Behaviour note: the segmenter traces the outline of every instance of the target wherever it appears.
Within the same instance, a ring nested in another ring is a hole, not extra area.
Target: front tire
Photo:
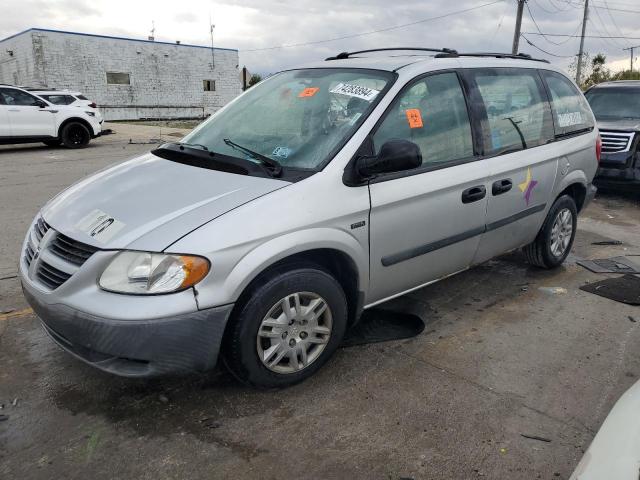
[[[335,278],[319,267],[303,265],[275,270],[256,282],[238,303],[226,334],[223,352],[225,364],[240,381],[253,387],[266,388],[282,388],[301,382],[315,373],[328,361],[342,341],[347,325],[347,301],[343,290]]]
[[[529,263],[545,269],[552,269],[561,265],[569,254],[574,241],[577,224],[577,209],[574,199],[566,194],[556,200],[550,209],[543,225],[534,242],[524,247],[523,251]]]
[[[63,127],[60,137],[61,137],[62,143],[65,147],[74,149],[87,147],[92,136],[86,126],[78,122],[70,122]]]

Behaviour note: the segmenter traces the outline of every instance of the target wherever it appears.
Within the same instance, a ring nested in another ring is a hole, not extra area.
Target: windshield
[[[237,157],[258,162],[260,156],[274,160],[284,168],[320,169],[353,134],[383,95],[382,91],[392,82],[394,75],[389,72],[359,69],[307,69],[283,72],[255,85],[225,109],[214,115],[183,139],[184,144],[197,144],[206,146],[209,151],[229,156]]]
[[[596,88],[586,93],[586,97],[597,119],[601,120],[605,119],[626,118],[640,118],[640,88],[620,87],[615,88]]]

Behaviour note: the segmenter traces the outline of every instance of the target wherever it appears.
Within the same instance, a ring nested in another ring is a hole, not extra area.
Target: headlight
[[[136,294],[155,294],[176,292],[193,286],[205,277],[209,270],[209,263],[205,258],[194,256],[139,252],[120,252],[111,262],[104,271],[99,280],[99,284],[102,289],[119,293]]]

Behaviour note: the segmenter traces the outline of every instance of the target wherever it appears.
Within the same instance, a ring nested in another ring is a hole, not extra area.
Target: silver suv
[[[530,263],[547,269],[559,266],[569,253],[575,235],[577,215],[596,193],[591,184],[598,163],[599,141],[591,110],[577,87],[558,69],[529,57],[494,54],[464,54],[449,50],[424,51],[408,56],[371,56],[364,52],[348,53],[302,68],[284,71],[254,86],[178,142],[162,145],[154,151],[98,173],[65,190],[49,202],[36,217],[25,239],[19,268],[25,294],[50,336],[64,349],[101,370],[132,377],[213,368],[221,351],[227,367],[242,381],[257,387],[280,387],[299,382],[317,371],[337,349],[344,335],[366,309],[522,246]]]

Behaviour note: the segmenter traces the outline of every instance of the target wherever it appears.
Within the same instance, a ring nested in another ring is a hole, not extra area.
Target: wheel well
[[[94,132],[92,127],[89,122],[81,118],[76,117],[72,117],[65,120],[63,122],[60,126],[58,130],[58,138],[61,138],[61,134],[64,127],[68,124],[74,122],[79,123],[83,125],[88,129],[89,133],[92,138],[94,137]]]
[[[345,293],[347,299],[349,324],[352,324],[356,319],[361,308],[361,301],[358,282],[358,270],[356,264],[350,256],[338,250],[332,249],[315,249],[297,253],[282,259],[268,267],[253,279],[240,296],[241,299],[248,292],[256,281],[273,270],[282,268],[291,265],[304,263],[309,264],[315,264],[327,271],[339,282]]]
[[[586,187],[580,183],[573,183],[565,188],[558,196],[558,198],[565,195],[572,197],[576,205],[577,211],[580,212],[584,204],[586,196]]]

